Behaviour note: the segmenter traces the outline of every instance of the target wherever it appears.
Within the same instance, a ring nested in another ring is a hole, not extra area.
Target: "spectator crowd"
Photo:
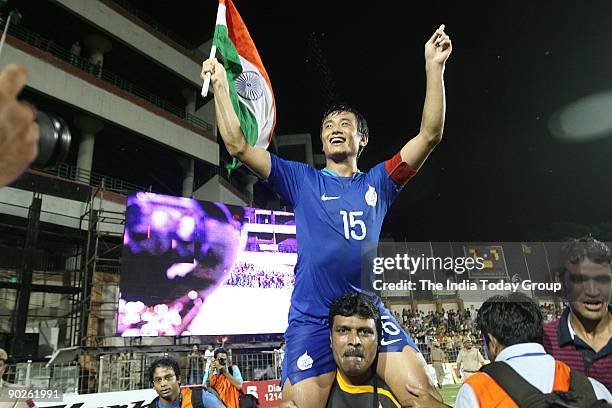
[[[265,268],[251,263],[243,262],[237,262],[232,269],[226,284],[232,286],[269,289],[271,288],[275,289],[292,288],[294,284],[294,276],[293,272],[281,271],[269,268]]]
[[[449,362],[455,362],[460,351],[464,346],[465,340],[470,340],[483,354],[481,333],[476,329],[474,320],[477,310],[466,309],[462,312],[451,309],[437,312],[432,311],[426,312],[422,310],[414,311],[403,308],[402,312],[394,311],[394,317],[411,336],[423,354],[427,362],[431,363],[430,352],[435,340],[445,352]],[[561,310],[556,308],[554,304],[544,304],[539,306],[545,321],[551,321],[556,319],[560,316]]]

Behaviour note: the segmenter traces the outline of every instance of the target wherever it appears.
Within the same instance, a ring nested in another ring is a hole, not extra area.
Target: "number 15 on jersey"
[[[365,222],[359,218],[363,216],[363,211],[352,211],[348,212],[344,210],[341,210],[340,213],[343,219],[344,235],[348,241],[351,237],[355,240],[363,240],[366,236],[367,232]]]

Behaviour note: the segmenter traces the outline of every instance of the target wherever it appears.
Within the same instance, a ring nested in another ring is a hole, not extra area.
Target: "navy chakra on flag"
[[[262,79],[258,73],[254,71],[244,71],[235,81],[236,89],[238,94],[243,98],[249,100],[256,100],[263,96],[264,90],[262,84]]]

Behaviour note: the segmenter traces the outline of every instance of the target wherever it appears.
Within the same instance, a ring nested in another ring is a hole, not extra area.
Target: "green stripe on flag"
[[[230,97],[232,104],[240,122],[242,131],[250,145],[254,146],[258,139],[258,127],[256,119],[252,113],[240,100],[235,87],[235,81],[242,72],[242,67],[237,49],[229,37],[227,27],[223,25],[216,25],[213,40],[213,44],[217,46],[217,50],[223,57],[223,64],[227,73]],[[229,172],[239,166],[238,160],[234,159],[232,164],[227,167]]]

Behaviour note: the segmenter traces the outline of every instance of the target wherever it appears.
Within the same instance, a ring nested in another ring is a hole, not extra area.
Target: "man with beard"
[[[179,364],[174,358],[165,357],[155,360],[149,369],[149,379],[158,395],[148,406],[148,408],[223,408],[224,404],[214,395],[203,389],[180,388],[181,378]]]
[[[558,278],[562,282],[563,294],[569,305],[558,319],[544,325],[544,346],[547,352],[576,370],[601,382],[612,391],[612,321],[610,303],[612,299],[612,282],[611,251],[606,244],[589,236],[578,239],[569,240],[562,249],[564,263]]]

